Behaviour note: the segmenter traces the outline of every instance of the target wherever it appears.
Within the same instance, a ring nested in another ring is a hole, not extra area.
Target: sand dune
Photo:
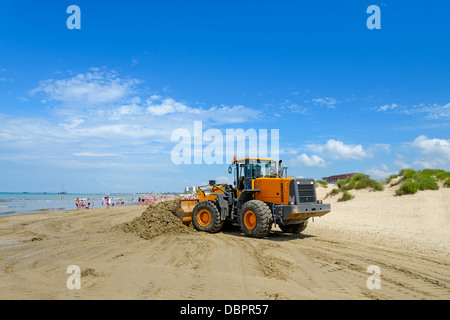
[[[217,234],[194,232],[175,234],[163,234],[143,240],[136,233],[123,231],[123,225],[141,216],[144,208],[135,206],[107,210],[101,209],[79,212],[75,211],[44,213],[0,218],[0,299],[450,299],[450,187],[434,191],[424,191],[412,196],[395,197],[393,188],[379,192],[351,191],[356,197],[348,202],[337,202],[337,197],[324,200],[332,204],[332,212],[309,223],[307,229],[301,235],[283,234],[277,228],[265,239],[246,238],[236,229],[227,229]],[[71,265],[78,265],[82,271],[81,290],[69,290],[66,284],[68,276],[67,267]],[[367,269],[372,264],[381,269],[381,288],[372,290],[367,287]],[[318,188],[319,197],[325,197],[330,188]]]

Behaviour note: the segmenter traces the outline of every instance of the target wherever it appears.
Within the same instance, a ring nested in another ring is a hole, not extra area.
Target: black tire
[[[198,203],[194,208],[192,215],[192,221],[193,225],[197,230],[211,233],[215,233],[220,231],[223,225],[224,221],[222,221],[220,217],[220,213],[217,206],[213,201],[206,200]]]
[[[266,237],[270,232],[272,227],[273,221],[273,216],[270,209],[268,205],[262,201],[256,200],[252,200],[247,202],[243,205],[242,209],[239,215],[239,223],[241,230],[244,234],[246,236],[258,238]]]
[[[304,220],[302,223],[298,224],[290,225],[280,226],[280,229],[285,233],[299,233],[303,232],[306,228],[308,224],[308,220]]]

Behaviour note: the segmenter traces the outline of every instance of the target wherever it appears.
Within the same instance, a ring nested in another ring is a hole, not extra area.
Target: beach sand
[[[338,196],[325,198],[324,202],[331,203],[332,212],[309,223],[305,231],[300,235],[284,234],[275,227],[269,237],[262,239],[245,238],[238,229],[228,228],[216,235],[198,232],[164,233],[145,239],[133,232],[125,232],[123,226],[141,216],[145,208],[137,206],[77,211],[51,212],[0,218],[0,299],[259,299],[450,299],[450,187],[434,191],[423,191],[411,196],[394,196],[395,187],[376,192],[363,190],[350,192],[356,196],[349,202],[337,202]],[[81,289],[68,290],[67,285],[67,268],[72,265],[80,266],[81,274]],[[367,282],[370,275],[367,270],[372,264],[380,268],[380,289],[368,289]],[[322,200],[331,187],[316,189]]]

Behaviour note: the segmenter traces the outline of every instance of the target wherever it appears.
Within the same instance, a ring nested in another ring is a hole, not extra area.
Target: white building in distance
[[[189,186],[191,187],[186,187],[184,191],[186,193],[195,193],[197,190],[197,186]]]

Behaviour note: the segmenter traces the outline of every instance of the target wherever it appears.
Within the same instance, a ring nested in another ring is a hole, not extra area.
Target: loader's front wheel
[[[202,201],[197,204],[194,209],[192,215],[192,222],[196,230],[212,233],[219,232],[223,225],[223,221],[221,221],[220,214],[218,209],[214,202],[208,200]]]
[[[262,201],[256,200],[252,200],[245,203],[242,208],[241,212],[239,216],[239,222],[241,230],[246,236],[261,238],[267,236],[270,232],[272,227],[273,221],[273,217],[270,209],[267,204]]]

